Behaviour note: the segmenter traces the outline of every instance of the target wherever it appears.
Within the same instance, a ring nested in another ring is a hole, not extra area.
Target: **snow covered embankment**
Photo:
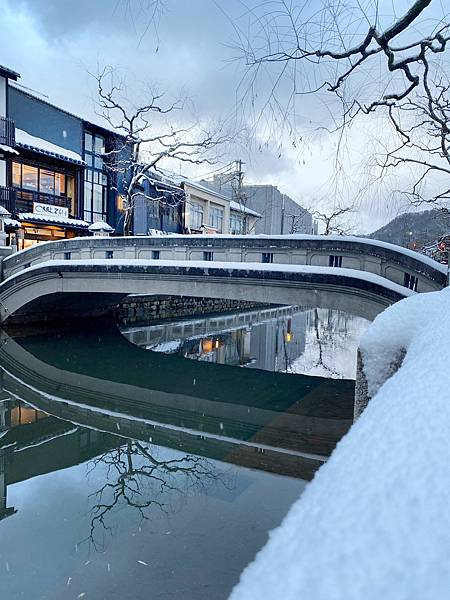
[[[450,358],[448,350],[450,338],[450,288],[438,292],[416,295],[391,306],[378,316],[363,338],[361,348],[371,400],[362,415],[339,444],[327,463],[322,466],[299,500],[295,503],[279,528],[271,533],[269,541],[241,576],[241,581],[231,595],[231,600],[299,600],[445,600],[450,590]],[[393,376],[383,383],[386,370],[402,349],[407,350],[402,366]]]

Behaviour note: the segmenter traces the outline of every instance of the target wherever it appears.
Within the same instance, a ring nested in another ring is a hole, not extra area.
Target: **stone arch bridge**
[[[278,304],[312,304],[320,307],[342,309],[371,319],[388,305],[413,293],[439,290],[446,285],[446,267],[418,253],[396,246],[362,238],[334,236],[201,236],[122,237],[91,237],[45,243],[6,257],[2,262],[2,281],[0,285],[0,322],[63,319],[74,317],[103,315],[109,312],[128,294],[183,295],[257,301]]]

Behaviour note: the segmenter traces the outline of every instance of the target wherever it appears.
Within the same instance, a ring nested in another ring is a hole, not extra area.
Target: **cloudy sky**
[[[256,126],[250,113],[252,96],[246,93],[245,64],[237,58],[236,42],[240,31],[246,33],[252,15],[241,0],[164,0],[163,11],[153,16],[153,0],[0,0],[0,63],[21,72],[21,84],[48,96],[51,101],[80,114],[92,116],[95,110],[95,85],[90,73],[108,64],[116,67],[127,77],[129,97],[143,83],[152,83],[174,95],[182,93],[191,99],[188,119],[195,117],[206,122],[226,121],[231,126],[249,126],[251,135],[224,149],[223,164],[241,157],[245,162],[246,180],[250,183],[272,183],[306,207],[330,208],[334,205],[351,203],[358,197],[358,212],[351,216],[351,225],[360,232],[373,230],[398,212],[400,205],[391,201],[389,186],[370,188],[364,195],[359,192],[367,185],[367,160],[380,126],[376,120],[353,129],[344,147],[342,163],[336,164],[337,137],[329,135],[324,128],[331,128],[339,106],[323,96],[305,96],[296,108],[295,119],[297,145],[286,132],[277,135],[276,126],[261,119]],[[393,2],[386,0],[384,15],[387,24],[393,17]],[[262,79],[256,102],[262,102],[269,82]],[[410,4],[410,0],[395,0],[395,7],[400,12]],[[197,176],[210,171],[210,166],[198,167]],[[259,6],[260,2],[250,0],[246,6]],[[289,84],[284,91],[289,94]]]

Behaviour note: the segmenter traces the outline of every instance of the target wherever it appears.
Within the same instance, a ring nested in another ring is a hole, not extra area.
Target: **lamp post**
[[[88,231],[92,233],[94,236],[103,237],[109,237],[111,233],[115,230],[107,223],[103,221],[97,221],[88,227]]]

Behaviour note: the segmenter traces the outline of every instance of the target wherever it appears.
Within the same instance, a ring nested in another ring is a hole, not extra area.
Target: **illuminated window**
[[[12,167],[12,182],[14,187],[24,190],[29,190],[52,196],[62,196],[66,197],[68,190],[74,192],[74,178],[61,172],[58,172],[51,169],[34,167],[30,165],[13,162]]]
[[[54,177],[55,175],[55,194],[58,195],[65,195],[66,191],[66,178],[64,174],[55,172]]]
[[[52,171],[42,169],[40,170],[39,185],[39,191],[49,194],[54,194],[55,188],[55,173]]]
[[[22,164],[22,183],[21,187],[25,189],[36,190],[37,192],[38,186],[38,169],[29,165]]]
[[[13,162],[12,168],[12,172],[13,178],[12,177],[14,187],[21,187],[21,180],[22,176],[21,171],[21,164],[19,163]]]

